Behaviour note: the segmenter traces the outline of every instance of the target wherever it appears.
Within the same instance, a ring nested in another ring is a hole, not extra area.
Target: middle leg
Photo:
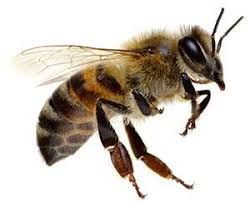
[[[192,189],[193,185],[186,184],[184,181],[174,175],[169,167],[162,161],[157,157],[147,152],[147,149],[141,138],[130,121],[128,119],[124,119],[124,123],[125,127],[129,140],[132,150],[136,158],[141,160],[152,170],[161,176],[167,179],[172,179],[181,184],[188,189]]]

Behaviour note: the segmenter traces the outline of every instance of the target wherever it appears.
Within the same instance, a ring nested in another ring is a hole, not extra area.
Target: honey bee
[[[110,154],[113,165],[121,177],[127,177],[134,187],[139,197],[146,197],[140,191],[133,173],[132,161],[126,148],[120,141],[109,120],[116,115],[122,115],[125,129],[133,152],[136,158],[143,161],[149,168],[164,178],[174,180],[188,189],[192,189],[193,187],[174,175],[170,168],[157,157],[149,153],[141,138],[132,123],[130,119],[138,119],[163,113],[163,108],[158,108],[159,103],[163,103],[178,98],[191,101],[192,113],[188,120],[182,135],[187,135],[188,131],[196,127],[196,121],[207,106],[211,95],[209,90],[195,91],[193,83],[204,84],[215,82],[221,90],[225,90],[225,84],[223,78],[223,69],[219,54],[223,40],[228,34],[243,18],[241,17],[222,35],[216,46],[215,34],[224,11],[222,8],[211,34],[198,26],[185,27],[178,33],[170,33],[166,31],[155,31],[136,37],[124,44],[123,49],[109,49],[72,45],[61,45],[36,47],[23,51],[19,56],[28,60],[39,67],[39,72],[45,79],[39,85],[47,85],[53,83],[62,82],[45,104],[40,113],[37,128],[37,141],[42,155],[49,166],[73,154],[98,130],[101,142]],[[201,102],[196,101],[199,96],[205,96]]]

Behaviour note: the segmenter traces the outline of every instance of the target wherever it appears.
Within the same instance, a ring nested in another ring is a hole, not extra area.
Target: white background
[[[221,52],[225,73],[226,91],[221,93],[216,85],[202,86],[196,87],[204,89],[209,88],[212,92],[211,102],[197,123],[197,129],[184,138],[177,134],[182,131],[190,112],[190,103],[173,103],[166,106],[164,115],[154,117],[135,124],[150,152],[158,156],[170,166],[176,175],[191,183],[195,183],[194,190],[190,191],[172,181],[168,181],[157,176],[133,157],[135,173],[137,180],[142,192],[148,194],[146,201],[200,201],[249,201],[249,182],[250,178],[249,169],[250,140],[249,125],[249,72],[249,11],[249,7],[245,0],[229,1],[196,1],[192,0],[186,1],[175,0],[171,1],[107,1],[58,1],[44,0],[40,1],[14,0],[0,2],[0,58],[1,118],[0,149],[0,201],[35,201],[39,202],[50,201],[140,201],[132,187],[126,180],[120,178],[112,166],[109,156],[100,143],[98,135],[94,135],[75,155],[50,167],[46,166],[39,153],[36,143],[35,127],[40,109],[55,87],[34,88],[26,78],[10,65],[11,58],[24,49],[40,45],[55,44],[79,44],[99,47],[118,48],[120,44],[136,34],[155,28],[165,28],[176,32],[181,25],[198,24],[211,31],[221,7],[226,8],[219,30],[218,36],[241,15],[246,15],[244,21],[225,39]],[[113,121],[120,138],[131,152],[121,122]]]

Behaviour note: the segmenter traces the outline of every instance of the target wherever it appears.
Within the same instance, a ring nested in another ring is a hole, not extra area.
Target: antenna
[[[213,31],[211,35],[212,43],[212,53],[214,56],[215,52],[215,44],[216,46],[215,38],[215,34],[217,30],[218,26],[224,12],[224,8],[222,8],[220,13],[216,21]],[[218,50],[218,45],[217,48]]]
[[[242,20],[244,16],[241,16],[227,31],[220,37],[217,47],[216,51],[218,54],[221,48],[223,39],[227,36],[234,27]]]

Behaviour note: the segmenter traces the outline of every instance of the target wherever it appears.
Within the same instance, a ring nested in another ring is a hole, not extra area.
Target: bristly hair
[[[182,38],[186,36],[191,36],[197,40],[198,40],[199,43],[202,44],[205,51],[206,52],[208,53],[212,51],[212,43],[210,35],[210,33],[199,26],[197,25],[193,26],[182,26],[180,29],[179,39],[180,38]]]
[[[149,32],[139,34],[138,36],[134,37],[128,41],[121,46],[127,49],[140,49],[147,48],[151,46],[156,46],[162,43],[168,43],[172,41],[173,36],[169,33],[163,29],[159,29],[157,30],[153,30]]]

